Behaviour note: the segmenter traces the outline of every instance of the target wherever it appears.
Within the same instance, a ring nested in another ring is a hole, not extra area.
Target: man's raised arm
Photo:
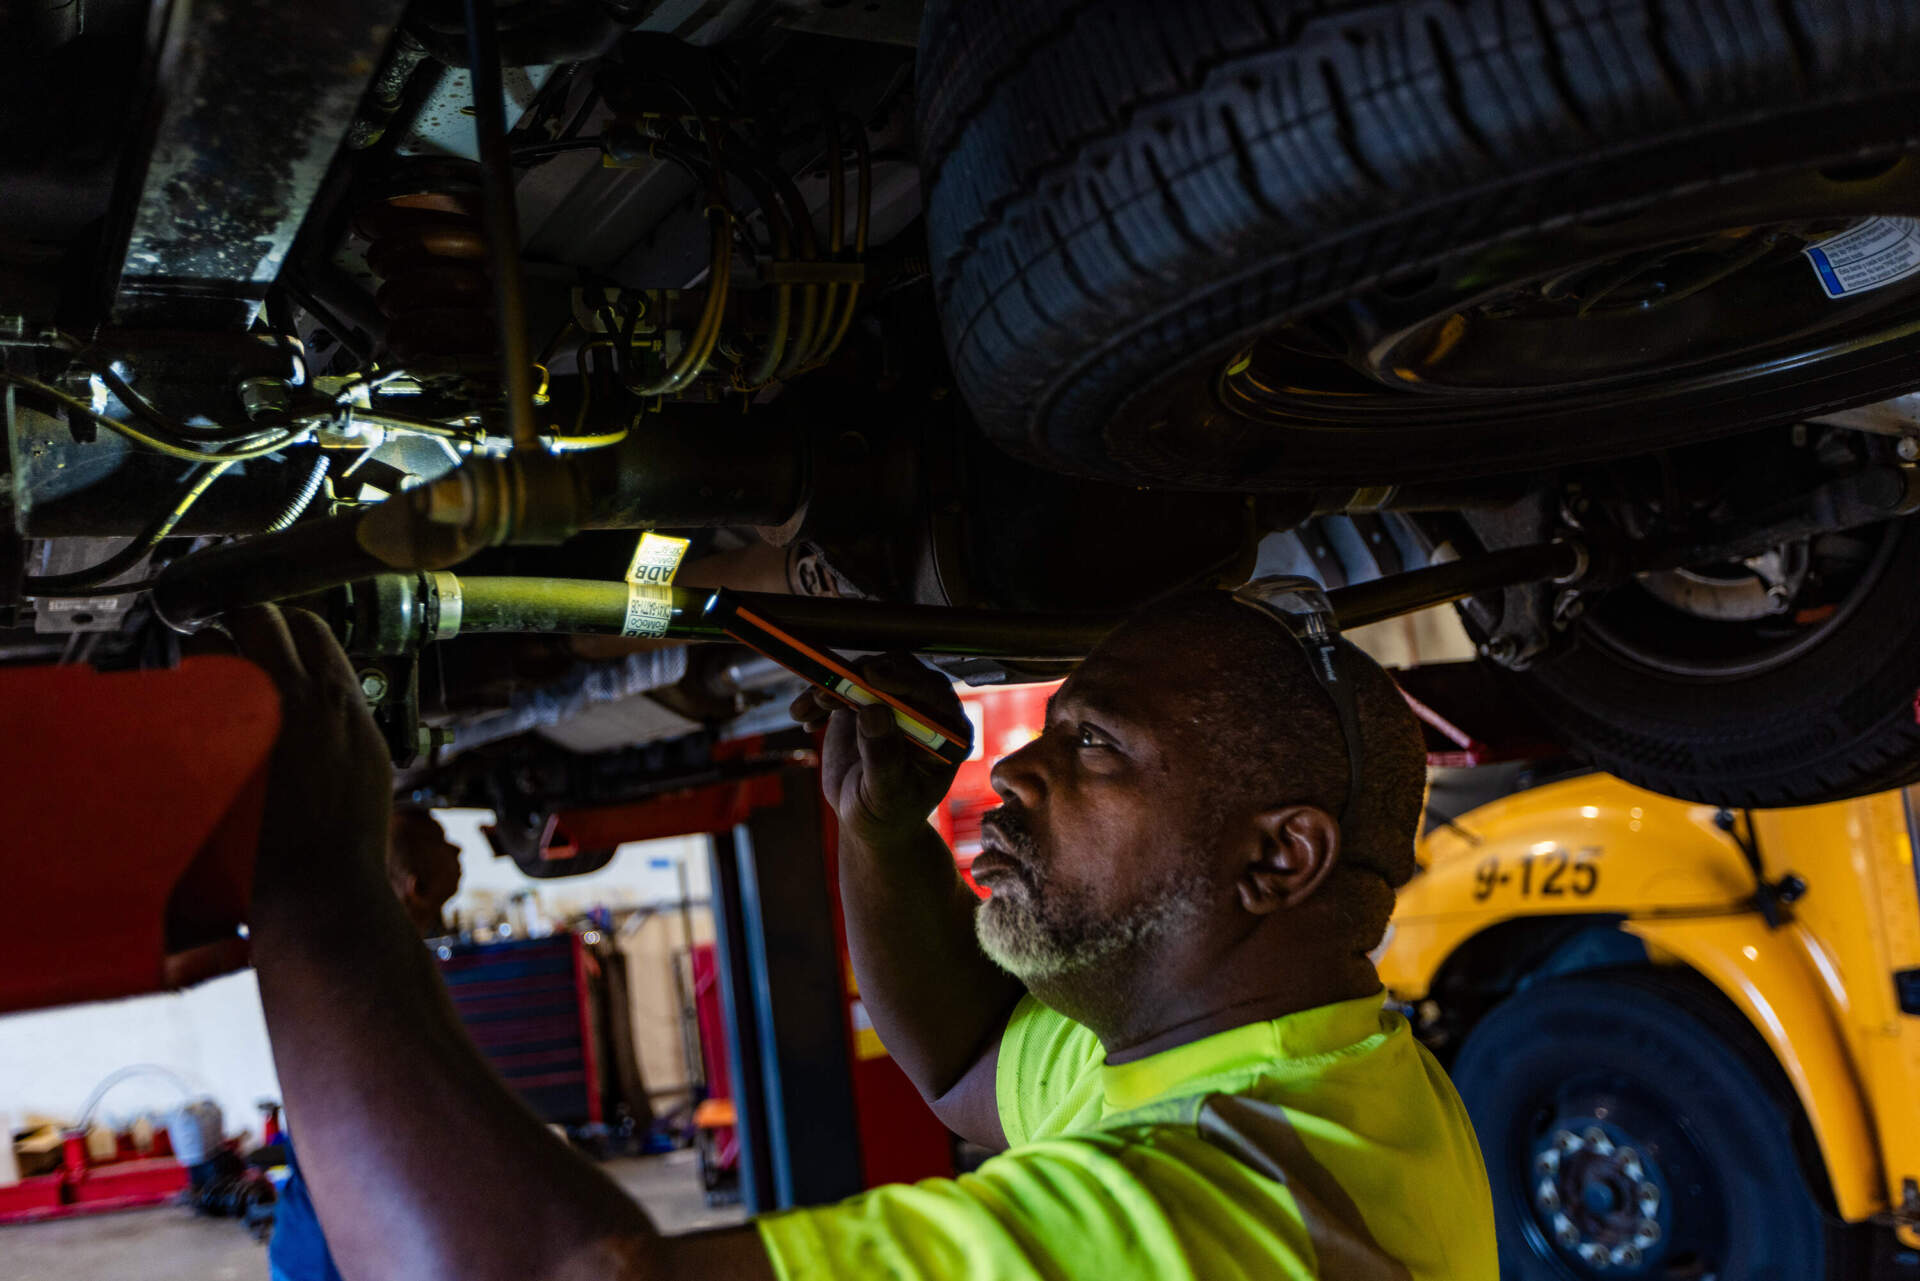
[[[276,750],[254,881],[251,937],[268,1028],[303,1167],[332,1253],[345,1275],[364,1281],[772,1281],[775,1272],[752,1226],[666,1239],[611,1180],[547,1130],[484,1062],[465,1034],[423,945],[386,880],[385,857],[390,766],[351,667],[319,618],[268,606],[229,619],[239,650],[267,671],[282,695],[283,732]]]
[[[812,729],[826,728],[822,772],[824,794],[839,818],[839,877],[851,956],[865,1006],[883,1043],[947,1126],[969,1139],[996,1149],[1007,1146],[995,1102],[994,1080],[1000,1032],[1024,988],[985,955],[976,939],[972,917],[978,902],[958,873],[952,854],[927,820],[952,783],[953,769],[907,741],[883,705],[850,711],[811,689],[793,704],[794,718]],[[862,674],[876,685],[959,724],[963,714],[948,682],[908,656],[891,655],[865,663]]]

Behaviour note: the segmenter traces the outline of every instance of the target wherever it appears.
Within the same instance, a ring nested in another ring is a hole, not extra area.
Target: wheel
[[[509,857],[524,875],[537,879],[563,879],[587,874],[604,868],[618,851],[618,846],[579,848],[552,816],[543,814],[512,816],[504,810],[496,823],[484,825],[481,830],[496,856]]]
[[[1883,0],[1469,0],[1305,5],[1294,0],[931,0],[924,21],[918,97],[933,283],[957,379],[986,434],[1054,468],[1135,484],[1237,489],[1439,481],[1622,455],[1889,395],[1920,382],[1919,269],[1920,164],[1909,152],[1920,91],[1920,9]],[[1805,249],[1829,241],[1827,269]]]
[[[597,849],[583,849],[570,856],[559,858],[544,856],[529,859],[525,861],[516,860],[516,864],[524,875],[536,879],[563,879],[586,875],[599,870],[611,862],[618,848],[610,846]]]
[[[1825,1217],[1796,1157],[1804,1121],[1784,1079],[1738,1015],[1693,976],[1641,971],[1607,971],[1543,980],[1503,1000],[1470,1032],[1450,1070],[1481,1143],[1494,1203],[1504,1281],[1610,1281],[1645,1277],[1809,1281],[1843,1276],[1840,1237],[1830,1240]]]
[[[1826,802],[1920,781],[1920,723],[1916,723],[1916,691],[1920,691],[1920,602],[1911,585],[1920,582],[1920,520],[1905,518],[1875,527],[1788,544],[1741,564],[1648,576],[1599,598],[1574,625],[1574,642],[1563,654],[1511,675],[1521,693],[1567,742],[1607,771],[1648,789],[1696,801],[1732,806],[1774,807]]]

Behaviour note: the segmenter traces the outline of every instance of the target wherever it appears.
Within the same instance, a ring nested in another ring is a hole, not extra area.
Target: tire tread
[[[922,157],[934,285],[962,386],[988,434],[1015,448],[1058,460],[1060,434],[1096,441],[1103,418],[1153,369],[1288,310],[1382,277],[1419,258],[1533,225],[1519,214],[1551,222],[1606,196],[1591,184],[1552,191],[1551,170],[1569,156],[1728,126],[1729,121],[1913,87],[1920,42],[1915,15],[1868,1],[1882,23],[1874,40],[1859,12],[1840,0],[1413,0],[1398,4],[1284,0],[1169,6],[1138,0],[934,0],[923,36]],[[1194,296],[1193,282],[1225,275],[1222,287]],[[1022,288],[1029,273],[1072,287]]]

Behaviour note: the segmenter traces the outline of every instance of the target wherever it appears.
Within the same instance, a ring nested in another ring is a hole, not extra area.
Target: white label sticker
[[[1827,297],[1836,299],[1870,291],[1920,272],[1920,219],[1901,217],[1875,217],[1804,250]]]
[[[628,583],[670,585],[689,544],[688,539],[648,532],[641,534],[626,576]]]
[[[127,601],[123,597],[93,597],[91,598],[50,598],[43,601],[43,605],[50,613],[67,612],[90,612],[99,613],[120,611]]]
[[[622,635],[656,637],[666,635],[673,615],[673,589],[664,584],[630,583],[628,587],[625,614],[622,629]]]

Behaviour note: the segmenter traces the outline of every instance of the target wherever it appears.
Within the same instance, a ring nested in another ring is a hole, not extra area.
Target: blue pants
[[[290,1174],[280,1192],[268,1254],[271,1281],[343,1281],[329,1253],[315,1209],[296,1160],[290,1138],[282,1135]]]

